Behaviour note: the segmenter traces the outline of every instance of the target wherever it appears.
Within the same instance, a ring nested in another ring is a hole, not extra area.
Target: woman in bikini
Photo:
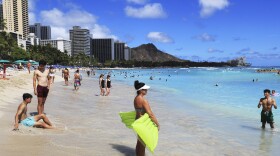
[[[145,83],[140,82],[137,80],[136,82],[135,80],[134,86],[137,92],[137,94],[134,100],[134,106],[136,113],[136,119],[140,118],[140,117],[146,113],[147,113],[152,121],[157,125],[159,131],[160,127],[160,126],[155,116],[152,111],[148,102],[144,97],[146,94],[147,96],[147,92],[150,87],[146,85],[145,84]],[[136,155],[139,156],[144,156],[145,154],[145,144],[144,146],[141,142],[141,140],[138,136],[138,138],[136,146]]]

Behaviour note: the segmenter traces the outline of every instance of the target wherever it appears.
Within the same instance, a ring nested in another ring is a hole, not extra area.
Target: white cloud
[[[208,48],[208,52],[211,53],[223,53],[225,51],[221,50],[212,48]]]
[[[139,4],[143,4],[147,3],[148,0],[127,0],[127,2],[132,3]]]
[[[38,0],[29,0],[29,23],[31,24],[35,24],[33,23],[38,22],[44,25],[49,25],[51,26],[52,36],[53,39],[60,38],[69,39],[69,29],[72,29],[73,26],[81,26],[81,28],[85,28],[90,30],[91,34],[93,34],[93,37],[98,37],[111,38],[118,39],[118,37],[112,34],[109,28],[105,27],[107,26],[99,25],[97,22],[98,17],[93,14],[90,13],[81,9],[81,7],[73,3],[69,2],[68,2],[64,4],[67,10],[68,11],[63,11],[57,8],[54,8],[50,10],[46,10],[40,11],[38,14],[36,11],[36,3],[40,1]],[[37,15],[38,17],[35,16]]]
[[[69,29],[62,27],[53,26],[51,27],[52,37],[54,39],[61,38],[65,39],[69,39]]]
[[[216,11],[218,10],[222,10],[228,6],[229,6],[229,1],[227,0],[199,0],[199,3],[202,8],[200,11],[200,16],[203,17],[207,17],[211,15]]]
[[[28,13],[29,19],[29,25],[33,25],[36,21],[36,16],[35,12],[36,6],[36,1],[38,0],[30,0],[28,1],[28,5],[29,15]]]
[[[162,5],[159,3],[154,3],[152,4],[147,4],[143,7],[139,8],[136,8],[129,6],[126,7],[125,10],[126,15],[130,17],[141,18],[163,18],[167,16],[164,10],[163,9]]]
[[[28,16],[29,18],[29,25],[34,25],[32,24],[36,23],[36,16],[34,12],[29,12]]]
[[[150,32],[149,34],[148,32],[147,38],[152,41],[155,42],[167,43],[171,43],[175,42],[166,34],[161,32]]]
[[[52,38],[57,39],[55,38],[60,38],[69,39],[69,29],[72,29],[73,26],[81,26],[81,28],[84,28],[89,29],[91,34],[93,34],[93,37],[112,38],[117,39],[118,37],[114,35],[112,35],[110,29],[105,26],[100,26],[102,25],[97,24],[97,21],[98,17],[86,11],[76,9],[75,7],[71,7],[73,8],[65,12],[63,12],[57,8],[54,8],[50,10],[44,10],[40,12],[40,22],[44,25],[50,25],[52,30]]]
[[[92,32],[93,36],[93,38],[112,38],[116,40],[118,39],[118,37],[114,35],[112,35],[110,29],[105,26],[100,26],[102,25],[95,24],[94,27],[91,32]]]
[[[42,11],[40,14],[42,19],[42,22],[47,23],[51,25],[58,26],[73,26],[78,24],[80,26],[89,28],[91,25],[92,24],[96,23],[97,17],[85,11],[77,10],[71,10],[65,13],[56,8],[54,8],[54,9],[46,11]]]
[[[35,11],[36,5],[35,5],[37,0],[28,0],[28,7],[29,11]]]
[[[217,39],[216,38],[214,35],[210,35],[206,33],[203,33],[203,34],[195,36],[193,38],[201,41],[208,42],[210,41],[213,42]]]

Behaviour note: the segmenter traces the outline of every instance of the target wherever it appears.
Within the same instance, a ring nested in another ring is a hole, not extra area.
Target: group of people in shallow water
[[[28,93],[24,93],[22,97],[23,99],[22,103],[18,107],[15,117],[15,122],[13,130],[18,130],[19,124],[30,127],[37,127],[50,129],[54,128],[52,124],[44,112],[44,107],[49,91],[52,80],[50,76],[51,72],[45,68],[46,62],[42,60],[39,62],[39,66],[34,72],[33,78],[33,82],[34,94],[37,95],[38,101],[37,110],[38,114],[34,116],[27,117],[27,105],[30,104],[33,96]],[[144,83],[135,80],[134,87],[137,93],[136,97],[134,99],[134,106],[136,114],[136,120],[142,116],[146,113],[148,114],[150,118],[155,124],[159,131],[160,127],[159,122],[152,111],[148,102],[144,97],[148,92],[149,87]],[[263,92],[265,96],[259,100],[257,107],[260,108],[262,107],[261,116],[262,128],[265,128],[266,123],[269,123],[271,128],[274,128],[274,120],[272,110],[272,108],[277,109],[276,101],[270,96],[275,96],[276,94],[275,90],[272,91],[272,95],[269,89],[265,89]],[[108,96],[110,93],[111,84],[110,75],[107,75],[106,80],[104,80],[104,76],[102,73],[99,78],[100,94],[102,96]],[[141,156],[145,155],[145,146],[142,142],[140,138],[137,138],[136,151],[136,156]],[[79,70],[76,70],[74,77],[74,87],[81,85],[80,82],[81,77],[80,76]],[[65,80],[65,85],[68,85],[68,80],[70,77],[69,71],[66,67],[62,72],[62,76]]]
[[[74,80],[73,78],[74,89],[76,92],[79,88],[79,86],[81,86],[82,77],[82,73],[81,75],[79,69],[77,69],[74,73]],[[66,68],[62,70],[62,78],[64,78],[65,84],[67,87],[69,84],[69,79],[70,77],[69,70]]]
[[[110,90],[112,86],[111,83],[111,78],[110,80],[111,75],[110,77],[109,73],[104,81],[104,74],[101,74],[99,77],[99,82],[100,92],[100,96],[108,96],[110,94]]]

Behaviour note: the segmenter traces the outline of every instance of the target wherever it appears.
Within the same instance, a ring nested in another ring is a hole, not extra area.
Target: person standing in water
[[[100,92],[100,96],[104,96],[105,94],[105,82],[103,78],[104,78],[104,76],[102,73],[99,78],[99,82]]]
[[[80,77],[79,70],[76,70],[75,74],[74,75],[74,90],[76,90],[76,92],[79,88],[80,84]]]
[[[50,76],[51,84],[54,83],[55,75],[56,70],[55,69],[52,65],[49,70],[50,70]]]
[[[148,102],[144,97],[146,94],[147,96],[147,92],[150,87],[146,85],[144,84],[146,83],[139,82],[138,80],[134,82],[134,86],[137,92],[137,94],[134,100],[134,106],[136,113],[136,120],[146,113],[147,113],[152,121],[157,125],[159,131],[160,127],[160,126],[155,116],[152,111]],[[144,156],[145,154],[145,145],[142,144],[141,140],[138,135],[138,138],[136,146],[136,155],[139,156]]]
[[[106,95],[107,97],[110,93],[111,84],[110,75],[107,75],[106,82]]]
[[[259,102],[258,107],[259,109],[262,106],[261,116],[262,128],[266,128],[265,127],[266,122],[269,123],[271,128],[274,128],[274,121],[273,117],[272,108],[273,106],[276,110],[277,108],[277,107],[276,103],[274,99],[270,97],[270,91],[269,89],[265,89],[264,92],[264,98],[261,98]]]
[[[37,68],[34,72],[33,81],[34,94],[37,95],[38,99],[38,107],[37,105],[38,115],[44,113],[44,105],[46,101],[50,87],[50,82],[51,82],[49,74],[49,70],[47,70],[45,69],[46,63],[44,60],[40,60],[39,63],[38,70]]]
[[[65,81],[65,85],[67,85],[68,87],[68,84],[69,86],[68,81],[70,77],[69,71],[66,67],[63,71],[62,69],[62,77],[63,77]]]

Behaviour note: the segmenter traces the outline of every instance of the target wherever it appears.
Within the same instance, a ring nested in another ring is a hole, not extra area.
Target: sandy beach
[[[14,122],[14,117],[17,107],[22,100],[22,94],[26,92],[33,94],[32,79],[32,74],[26,74],[26,72],[21,72],[13,76],[7,81],[0,81],[1,90],[0,111],[2,115],[0,125],[0,147],[1,155],[10,156],[14,156],[21,155],[25,156],[34,155],[47,156],[51,155],[68,156],[78,156],[82,155],[89,156],[109,155],[118,156],[129,156],[134,155],[136,140],[136,136],[132,130],[128,129],[122,124],[118,113],[133,110],[133,100],[136,94],[133,85],[127,85],[115,82],[113,78],[112,87],[110,96],[106,97],[99,96],[98,76],[87,77],[84,71],[82,85],[78,91],[73,91],[72,72],[69,86],[65,86],[60,72],[57,71],[55,82],[51,87],[50,92],[45,105],[45,111],[47,115],[56,128],[56,130],[47,130],[36,128],[19,127],[20,130],[16,132],[12,131]],[[173,104],[166,105],[167,93],[152,87],[146,97],[150,104],[161,125],[161,129],[159,135],[159,142],[154,155],[164,156],[167,155],[176,156],[193,155],[197,156],[206,155],[256,155],[255,148],[243,146],[242,142],[237,141],[231,138],[227,139],[220,139],[224,132],[218,132],[213,129],[207,129],[208,119],[194,115],[195,109],[188,110],[175,107],[169,107]],[[32,101],[28,106],[28,112],[37,112],[37,97],[34,96]],[[152,154],[146,150],[147,156]],[[260,155],[264,152],[258,152]]]
[[[92,114],[94,111],[94,117],[84,118],[80,114],[87,111],[90,108],[85,108],[85,110],[76,110],[73,105],[79,105],[79,102],[72,101],[68,101],[67,98],[79,98],[79,94],[81,94],[83,87],[77,92],[73,91],[72,76],[70,79],[70,86],[64,86],[64,81],[58,72],[55,80],[55,84],[52,85],[50,91],[45,107],[47,115],[56,127],[58,130],[46,130],[35,128],[29,128],[22,126],[19,127],[20,130],[16,132],[12,131],[14,122],[14,117],[17,108],[22,99],[22,94],[26,92],[31,93],[33,96],[32,102],[28,106],[28,111],[29,113],[37,111],[37,97],[34,96],[32,84],[32,74],[27,74],[26,71],[22,71],[15,73],[10,73],[14,76],[7,77],[11,80],[0,81],[0,92],[1,96],[0,103],[1,120],[0,125],[0,147],[1,155],[9,156],[24,155],[65,155],[69,156],[73,155],[123,155],[124,152],[128,155],[133,155],[134,151],[134,142],[136,142],[135,136],[132,131],[126,129],[120,121],[118,114],[119,111],[128,111],[132,110],[132,101],[134,93],[130,92],[124,94],[127,95],[131,95],[126,104],[120,104],[123,106],[118,108],[120,98],[122,97],[114,95],[107,97],[98,97],[99,92],[97,76],[92,88],[96,94],[92,94],[88,102],[92,103]],[[133,143],[128,148],[125,144],[129,145],[129,142],[120,139],[119,132],[123,136],[130,137]],[[83,122],[88,123],[88,127],[80,128],[78,124],[74,118],[79,118],[78,122]],[[87,133],[95,134],[91,141],[87,139]],[[63,107],[66,105],[58,105],[63,102],[64,100],[69,107]],[[69,120],[69,116],[74,116],[73,121]],[[87,85],[87,80],[83,80],[83,85]],[[72,114],[68,114],[64,112],[67,111],[74,113]],[[130,89],[121,87],[125,91]],[[114,89],[119,87],[114,85]],[[58,92],[61,88],[63,92]],[[57,95],[57,99],[53,97]]]

